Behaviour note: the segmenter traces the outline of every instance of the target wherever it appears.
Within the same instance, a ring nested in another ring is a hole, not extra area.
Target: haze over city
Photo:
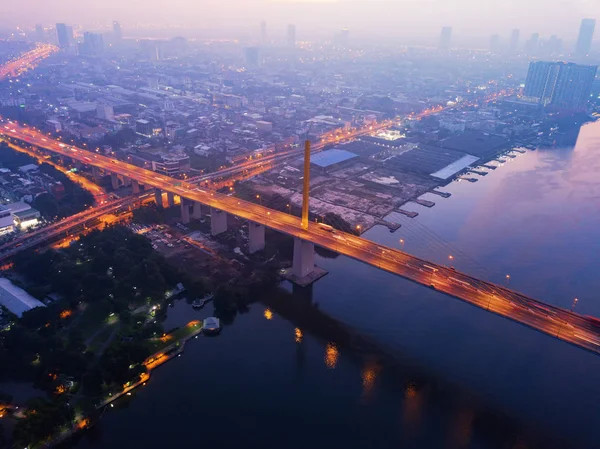
[[[299,40],[310,40],[324,37],[343,27],[350,28],[354,36],[371,41],[376,39],[389,44],[392,37],[404,39],[406,43],[432,43],[439,27],[453,26],[456,38],[463,44],[482,44],[489,34],[509,35],[511,29],[516,28],[527,34],[538,32],[543,35],[557,34],[570,41],[576,39],[577,25],[582,17],[600,17],[600,3],[594,0],[533,0],[529,1],[509,0],[425,0],[340,0],[324,1],[214,0],[174,0],[166,3],[161,0],[129,1],[108,0],[101,2],[86,0],[74,2],[69,0],[25,0],[21,2],[3,2],[0,6],[0,24],[27,25],[65,21],[97,27],[117,19],[131,28],[151,23],[157,26],[185,27],[189,34],[219,37],[228,35],[239,37],[251,36],[258,22],[265,19],[269,24],[269,33],[275,38],[284,34],[287,23],[297,24]]]

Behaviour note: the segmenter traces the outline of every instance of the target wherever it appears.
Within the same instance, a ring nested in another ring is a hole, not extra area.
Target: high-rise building
[[[104,47],[103,38],[101,34],[97,33],[85,32],[83,42],[80,47],[80,53],[83,54],[95,56],[99,56],[103,53]]]
[[[539,46],[539,33],[533,33],[531,37],[525,44],[525,52],[529,55],[534,55],[537,53]]]
[[[452,31],[452,27],[447,26],[442,28],[440,36],[439,45],[439,49],[445,51],[446,51],[450,50],[451,46]]]
[[[341,30],[341,31],[336,37],[337,44],[342,47],[347,47],[349,39],[349,33],[350,33],[348,28],[345,28]]]
[[[287,45],[293,49],[296,45],[296,26],[292,24],[289,24],[287,30]]]
[[[66,49],[70,47],[73,40],[73,35],[72,28],[63,23],[56,23],[56,29],[58,44],[61,49]]]
[[[39,42],[45,42],[45,33],[43,28],[41,24],[37,24],[35,25],[35,29],[36,41]]]
[[[585,56],[589,54],[594,33],[596,21],[593,19],[586,18],[581,21],[580,29],[575,51],[576,56]]]
[[[244,50],[245,61],[246,67],[258,67],[260,63],[260,52],[259,47],[253,46],[255,47],[246,47]]]
[[[262,20],[260,25],[261,31],[261,45],[263,45],[263,46],[267,44],[267,25],[266,21]]]
[[[490,51],[494,53],[496,53],[500,52],[501,46],[501,39],[499,35],[495,34],[490,37]]]
[[[535,61],[530,63],[524,91],[524,96],[526,100],[537,102],[545,106],[550,106],[558,109],[575,110],[584,110],[587,105],[598,66],[579,65],[571,63]]]
[[[560,109],[577,110],[585,110],[591,95],[592,85],[595,79],[597,70],[597,66],[581,65],[571,63],[562,65],[557,79],[555,92],[551,104],[553,106]]]
[[[119,22],[115,21],[113,21],[113,35],[115,42],[120,42],[122,39],[122,30]]]
[[[513,29],[511,33],[511,35],[509,45],[509,49],[510,53],[514,53],[518,50],[520,37],[520,30],[518,29]]]

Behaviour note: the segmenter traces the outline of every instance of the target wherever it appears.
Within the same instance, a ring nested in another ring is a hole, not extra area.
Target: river
[[[271,448],[341,447],[348,448],[483,448],[600,448],[598,424],[600,397],[600,357],[406,280],[343,257],[317,259],[317,264],[330,272],[310,289],[298,290],[285,285],[261,299],[214,338],[202,337],[190,342],[183,355],[155,371],[149,383],[108,411],[99,424],[76,442],[76,448],[170,448],[207,446]],[[577,296],[576,311],[600,317],[600,275],[600,122],[582,127],[576,145],[520,153],[475,183],[453,182],[441,190],[451,193],[450,199],[429,194],[423,197],[437,203],[431,209],[414,204],[405,208],[420,212],[417,219],[401,218],[402,228],[394,233],[377,226],[363,236],[492,280],[562,307],[570,307]],[[169,313],[165,329],[211,314],[209,310],[197,312],[181,301]]]

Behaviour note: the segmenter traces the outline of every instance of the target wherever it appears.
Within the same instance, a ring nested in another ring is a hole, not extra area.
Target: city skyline
[[[568,2],[543,2],[543,9],[538,8],[540,2],[519,3],[514,0],[506,2],[490,1],[473,15],[473,1],[465,0],[449,4],[440,0],[433,0],[425,4],[409,0],[396,2],[382,1],[368,2],[364,0],[324,2],[298,2],[255,0],[241,2],[237,0],[191,2],[187,0],[174,0],[167,9],[161,8],[155,0],[145,2],[143,8],[136,2],[119,2],[112,0],[98,4],[74,4],[61,0],[49,3],[36,0],[25,0],[25,5],[4,4],[0,6],[0,27],[33,25],[39,23],[74,22],[89,27],[102,22],[117,20],[130,29],[139,25],[153,23],[157,26],[170,26],[175,24],[179,27],[206,32],[215,30],[214,24],[218,22],[222,31],[246,33],[263,20],[270,23],[271,34],[284,34],[288,23],[296,23],[299,33],[299,40],[346,27],[350,28],[355,36],[381,35],[426,38],[443,26],[453,26],[453,35],[460,39],[488,38],[493,34],[509,36],[512,29],[518,28],[524,36],[538,31],[543,36],[557,34],[569,40],[577,39],[581,18],[600,18],[600,3],[583,0]]]

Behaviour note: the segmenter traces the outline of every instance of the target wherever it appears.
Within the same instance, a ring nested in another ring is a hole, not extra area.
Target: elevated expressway
[[[292,274],[298,279],[310,277],[314,270],[314,244],[437,290],[489,311],[521,323],[545,333],[594,352],[600,352],[600,327],[597,320],[579,315],[544,303],[497,285],[413,256],[404,252],[375,243],[355,235],[337,231],[332,232],[318,225],[266,207],[202,188],[188,182],[184,182],[138,167],[53,140],[38,131],[7,121],[0,123],[0,135],[20,140],[43,149],[105,171],[132,181],[134,192],[142,186],[155,188],[156,199],[162,203],[162,192],[166,192],[170,205],[174,204],[175,194],[181,198],[182,221],[187,221],[200,213],[200,204],[211,207],[211,232],[216,235],[227,230],[227,213],[249,220],[249,246],[251,253],[264,248],[265,227],[291,236],[295,238]]]

